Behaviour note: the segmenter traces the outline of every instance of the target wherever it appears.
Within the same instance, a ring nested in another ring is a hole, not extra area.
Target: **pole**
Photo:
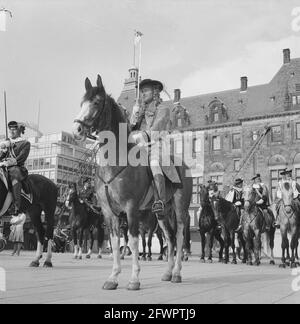
[[[6,139],[8,139],[8,130],[7,126],[8,128],[7,123],[7,108],[6,95],[6,91],[4,91],[4,101],[5,117],[5,125]]]
[[[139,54],[138,71],[138,77],[137,81],[138,83],[137,94],[136,103],[138,104],[140,93],[140,83],[139,81],[141,73],[141,57],[142,49],[141,44],[141,40],[140,38],[139,45]]]

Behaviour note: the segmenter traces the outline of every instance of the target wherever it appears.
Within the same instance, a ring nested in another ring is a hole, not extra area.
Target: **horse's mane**
[[[222,197],[219,197],[219,204],[220,202],[219,208],[221,213],[226,216],[231,211],[233,207],[232,203],[231,203]]]

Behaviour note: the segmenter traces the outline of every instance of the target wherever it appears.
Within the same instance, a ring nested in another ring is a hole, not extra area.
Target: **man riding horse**
[[[83,202],[96,214],[100,212],[100,210],[101,209],[97,208],[97,203],[95,194],[95,190],[93,186],[91,184],[91,180],[89,179],[85,179],[83,186],[79,193],[79,196],[82,201]]]
[[[278,183],[277,191],[276,192],[276,196],[277,200],[275,209],[276,211],[276,219],[274,224],[277,229],[281,226],[278,224],[278,221],[279,209],[282,202],[282,190],[284,186],[285,183],[289,183],[293,191],[295,205],[300,211],[300,186],[292,177],[292,170],[288,170],[287,168],[279,174],[283,177],[282,178]]]
[[[233,204],[236,208],[240,221],[239,220],[239,225],[236,231],[238,232],[239,231],[242,229],[242,215],[241,217],[243,206],[244,206],[243,191],[243,186],[244,180],[240,178],[236,179],[235,179],[233,187],[230,190],[225,199]]]
[[[22,212],[21,207],[21,203],[22,183],[24,183],[28,175],[28,171],[24,166],[30,152],[30,142],[22,138],[21,136],[25,131],[25,127],[21,125],[15,121],[10,121],[8,125],[10,136],[8,140],[1,144],[0,151],[0,167],[7,167],[12,187],[14,202],[14,214],[17,215]]]
[[[270,230],[271,226],[273,226],[274,221],[274,217],[272,211],[269,209],[270,205],[270,200],[268,187],[262,182],[260,174],[256,174],[252,179],[253,183],[252,187],[260,198],[256,203],[261,209],[263,212],[264,217],[266,225],[266,230]]]
[[[153,175],[155,187],[155,200],[152,206],[152,212],[162,219],[165,215],[166,193],[166,187],[164,171],[161,166],[161,156],[160,151],[162,143],[159,132],[163,132],[168,130],[170,122],[170,111],[168,107],[162,104],[160,93],[163,89],[163,84],[159,81],[148,79],[146,79],[140,82],[141,98],[141,105],[134,105],[131,118],[132,130],[141,130],[139,140],[143,142],[150,142],[151,147],[149,156],[150,164],[150,168]],[[175,168],[171,164],[169,170],[171,170],[173,183],[181,183],[181,182]]]

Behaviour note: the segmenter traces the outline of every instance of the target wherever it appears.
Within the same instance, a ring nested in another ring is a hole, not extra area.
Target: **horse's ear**
[[[87,79],[86,77],[85,82],[85,87],[86,91],[90,90],[92,87],[92,85],[88,77]]]
[[[102,90],[103,89],[103,85],[101,76],[98,74],[97,77],[97,83],[96,83],[98,88]]]

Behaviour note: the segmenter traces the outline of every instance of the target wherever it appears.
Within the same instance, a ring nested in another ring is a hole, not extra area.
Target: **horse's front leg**
[[[72,228],[72,233],[74,244],[74,253],[73,258],[76,259],[78,258],[78,242],[77,231],[77,227],[76,229],[74,225]]]
[[[211,263],[213,262],[212,257],[212,251],[214,239],[214,230],[212,230],[211,232],[210,230],[209,237],[209,251],[208,262]]]
[[[291,268],[295,268],[297,267],[296,258],[296,253],[298,245],[298,235],[297,230],[296,228],[292,230],[291,237],[291,243],[290,243],[292,255],[291,258],[291,265],[290,263]]]
[[[256,230],[255,232],[254,243],[254,247],[255,261],[255,265],[259,266],[261,262],[260,261],[261,242],[261,234],[259,230]]]
[[[163,260],[164,246],[163,242],[164,243],[163,239],[162,234],[160,231],[160,229],[158,229],[156,233],[157,237],[159,241],[160,247],[160,253],[158,259],[159,261]]]
[[[131,250],[132,254],[132,275],[127,287],[128,290],[139,290],[140,288],[139,274],[140,272],[139,255],[139,222],[136,216],[138,214],[137,210],[133,209],[133,210],[128,211],[127,215],[128,219],[129,231],[129,246]]]
[[[90,238],[90,244],[86,257],[88,259],[92,258],[91,257],[94,243],[94,236],[93,229],[91,229],[89,230]]]
[[[287,234],[287,226],[281,226],[281,231],[282,243],[281,242],[282,253],[281,264],[278,266],[281,268],[285,268],[286,266],[286,258],[285,254],[287,250],[287,254],[289,254],[288,249],[289,251],[289,242]]]
[[[205,261],[205,255],[206,239],[206,235],[204,231],[200,229],[201,245],[202,254],[201,255],[200,261],[204,263]]]
[[[47,223],[46,232],[47,252],[46,259],[43,266],[47,268],[51,268],[53,267],[52,262],[52,252],[53,238],[54,218],[54,214],[55,210],[51,211],[46,211],[45,214],[45,218]]]
[[[146,261],[146,234],[145,230],[141,230],[141,231],[140,235],[141,233],[142,243],[142,251],[143,249],[141,259],[144,261]]]
[[[232,255],[233,257],[232,264],[237,264],[235,244],[235,231],[232,231],[230,234],[231,245],[230,243],[232,250]]]
[[[83,242],[84,230],[82,227],[79,232],[79,246],[78,259],[81,260],[82,260],[82,254]]]
[[[110,215],[110,242],[112,250],[113,262],[113,266],[111,275],[109,277],[103,286],[103,289],[108,290],[114,290],[117,288],[118,284],[118,277],[121,272],[120,246],[120,237],[119,218],[114,215]]]
[[[150,230],[148,236],[148,243],[147,241],[148,248],[148,252],[147,259],[148,261],[152,261],[152,252],[151,250],[152,246],[153,230]]]
[[[166,272],[163,275],[161,280],[164,281],[171,281],[172,277],[172,273],[174,268],[175,263],[174,258],[175,242],[174,238],[176,233],[172,232],[172,231],[170,226],[166,226],[165,222],[168,220],[158,220],[161,229],[163,230],[167,245],[168,250],[167,261],[168,264]]]

